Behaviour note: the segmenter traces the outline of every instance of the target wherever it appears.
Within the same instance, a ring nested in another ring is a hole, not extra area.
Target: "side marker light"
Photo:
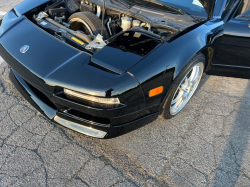
[[[149,97],[151,97],[161,94],[163,91],[163,86],[159,86],[161,87],[158,87],[149,91]]]

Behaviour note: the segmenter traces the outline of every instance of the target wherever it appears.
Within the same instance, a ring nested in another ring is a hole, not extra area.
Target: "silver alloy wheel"
[[[185,106],[189,101],[195,92],[199,84],[203,73],[204,67],[204,63],[200,62],[195,65],[192,68],[185,76],[181,82],[178,88],[175,93],[171,103],[170,110],[170,114],[174,116],[175,115],[179,113]]]

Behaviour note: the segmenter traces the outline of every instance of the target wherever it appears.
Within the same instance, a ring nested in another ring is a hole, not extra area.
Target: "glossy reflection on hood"
[[[157,40],[142,33],[133,31],[127,31],[117,37],[101,50],[99,51],[91,57],[91,61],[96,64],[100,66],[108,69],[119,74],[121,74],[125,72],[130,68],[143,59],[161,43],[160,40]]]

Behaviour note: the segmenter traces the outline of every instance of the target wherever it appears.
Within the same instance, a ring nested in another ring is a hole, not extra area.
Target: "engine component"
[[[122,59],[123,58],[126,56],[126,52],[128,51],[135,54],[142,56],[146,56],[148,54],[159,44],[160,44],[160,39],[153,38],[142,32],[133,31],[129,30],[131,31],[126,31],[125,33],[121,34],[112,40],[107,46],[114,48],[117,48],[123,51],[124,52],[120,53]],[[100,51],[99,55],[101,53],[105,54],[106,52],[105,48],[104,48]]]
[[[64,0],[65,4],[65,6],[70,14],[71,14],[79,10],[80,5],[78,1],[76,0]]]
[[[53,31],[53,33],[56,33],[60,31],[60,28],[54,25],[49,22],[46,21],[46,20],[40,19],[42,20],[38,20],[37,23],[39,26],[47,30]]]
[[[141,23],[141,21],[137,20],[133,20],[133,27],[139,27]]]
[[[80,9],[82,12],[86,11],[90,12],[95,13],[95,7],[91,5],[83,4],[81,4]]]
[[[110,28],[110,24],[112,21],[111,17],[110,17],[108,22],[107,25],[110,36],[112,36],[112,32]]]
[[[151,32],[151,25],[147,23],[141,23],[141,27],[147,27],[149,32],[150,30]]]
[[[70,28],[71,29],[75,31],[82,31],[86,34],[88,35],[88,34],[96,36],[99,34],[101,34],[102,23],[100,19],[94,14],[90,12],[78,12],[80,13],[76,13],[70,16],[69,20]],[[109,36],[105,26],[103,30],[103,38],[108,40]]]
[[[130,29],[131,29],[132,23],[132,18],[130,17],[122,17],[121,20],[122,22],[121,27],[124,31]]]
[[[58,8],[50,9],[49,8],[48,13],[52,18],[57,17],[64,17],[62,16],[66,17],[67,13],[67,9],[65,8],[64,8],[60,7],[62,8]]]
[[[58,40],[62,40],[61,41],[66,43],[66,41],[64,37],[56,33],[55,34],[55,38],[60,39]]]
[[[90,37],[85,34],[78,32],[74,32],[76,31],[71,30],[64,26],[49,18],[45,18],[46,22],[47,21],[58,28],[60,28],[57,31],[57,32],[62,31],[66,31],[72,35],[88,43],[92,42],[92,41],[91,37]]]
[[[122,29],[119,23],[118,21],[117,23],[117,21],[113,19],[109,24],[110,30],[112,31],[112,35],[116,35],[118,33],[122,31]]]
[[[104,25],[105,11],[106,11],[105,8],[105,0],[103,0],[103,7],[102,18],[102,22],[101,20],[102,24],[101,31],[101,35],[103,36]]]
[[[101,14],[101,6],[98,5],[97,7],[97,11],[96,16],[100,18]]]
[[[79,39],[73,35],[69,34],[65,31],[62,30],[61,35],[65,38],[72,43],[76,44],[76,45],[81,47],[84,48],[88,45],[85,43],[86,42]],[[90,37],[90,42],[92,40]]]
[[[146,28],[144,27],[136,26],[131,29],[135,30],[146,30]]]
[[[55,16],[54,19],[56,21],[62,24],[63,24],[63,20],[67,18],[65,16],[61,17],[59,17]]]
[[[36,18],[35,17],[36,21],[39,21],[46,17],[48,17],[48,14],[44,12],[40,12]]]
[[[64,5],[64,1],[62,0],[57,0],[55,3],[45,8],[46,13],[49,9],[55,9],[53,8],[59,7],[63,5]]]
[[[96,38],[90,43],[86,46],[86,49],[91,50],[93,51],[102,49],[105,45],[106,47],[106,44],[103,40],[103,38],[99,33]]]
[[[76,44],[76,45],[82,47],[80,48],[85,49],[86,45],[91,42],[94,38],[94,36],[90,35],[84,35],[84,34],[73,31],[70,30],[51,19],[49,18],[46,19],[48,20],[41,20],[37,21],[37,24],[44,29],[52,31],[52,32],[56,38],[64,42],[68,42]]]
[[[65,26],[65,27],[70,28],[70,25],[68,23],[64,22],[61,23]]]

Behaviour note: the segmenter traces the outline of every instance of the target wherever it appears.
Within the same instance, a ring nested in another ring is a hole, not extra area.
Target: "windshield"
[[[187,13],[194,16],[197,16],[206,18],[208,16],[206,11],[203,6],[199,1],[200,0],[158,0],[158,2],[172,6],[182,10]],[[140,5],[152,7],[152,3],[153,1],[150,2],[146,0],[126,0],[126,1],[134,3],[138,5]]]

